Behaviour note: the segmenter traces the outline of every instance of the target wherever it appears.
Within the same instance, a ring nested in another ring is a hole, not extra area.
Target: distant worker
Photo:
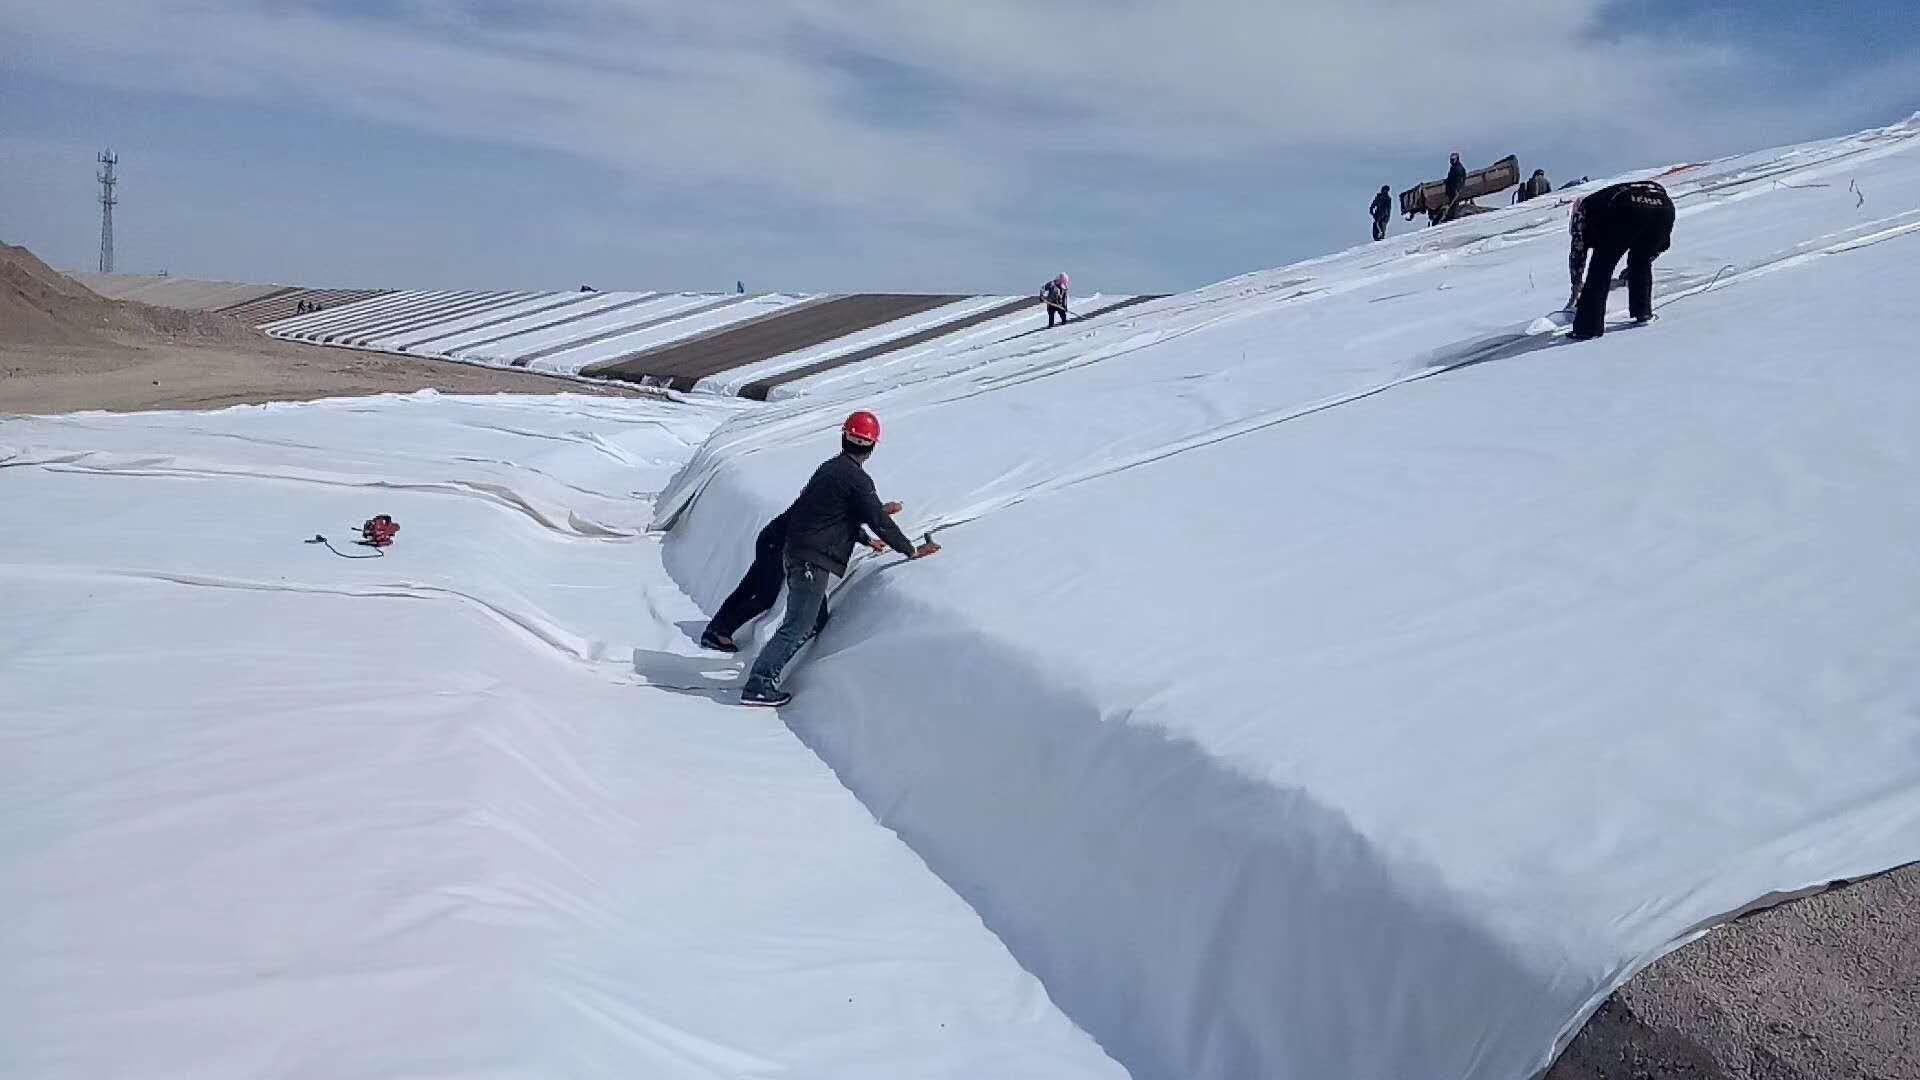
[[[1515,202],[1524,202],[1548,194],[1552,191],[1552,187],[1543,169],[1536,169],[1531,176],[1519,186]]]
[[[734,590],[721,605],[701,635],[700,644],[707,649],[727,653],[738,652],[738,646],[733,637],[740,627],[771,610],[780,595],[785,578],[783,565],[790,511],[783,511],[762,528],[756,539],[754,560]],[[887,550],[885,542],[869,535],[862,529],[859,540],[878,553]],[[824,603],[812,632],[817,635],[829,619]],[[901,513],[901,503],[889,502],[881,508],[890,517]]]
[[[1393,208],[1389,185],[1383,185],[1373,200],[1370,207],[1372,218],[1372,240],[1377,241],[1385,240],[1387,234],[1388,224]]]
[[[736,280],[736,294],[744,295],[746,291],[742,280]]]
[[[1650,180],[1608,186],[1575,200],[1570,220],[1570,261],[1571,295],[1567,306],[1574,311],[1572,339],[1581,341],[1603,335],[1608,297],[1615,269],[1624,254],[1628,259],[1627,276],[1630,315],[1638,325],[1654,318],[1652,299],[1652,262],[1669,248],[1676,215],[1674,204],[1663,186]]]
[[[1450,155],[1450,163],[1445,183],[1446,219],[1451,220],[1454,208],[1463,194],[1468,174],[1457,151]]]
[[[831,576],[844,576],[863,525],[910,559],[924,558],[941,550],[930,540],[916,548],[887,514],[863,465],[880,439],[879,420],[869,411],[851,413],[841,428],[841,453],[818,467],[786,514],[787,536],[783,555],[788,605],[783,623],[757,656],[742,693],[742,704],[774,708],[790,702],[793,695],[777,688],[782,671],[820,623]]]
[[[1068,302],[1070,287],[1070,279],[1067,273],[1061,272],[1043,286],[1041,293],[1047,309],[1049,328],[1056,326],[1056,316],[1059,325],[1064,325],[1069,321]]]

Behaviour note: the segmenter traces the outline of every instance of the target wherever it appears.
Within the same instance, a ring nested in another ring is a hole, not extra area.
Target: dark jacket
[[[1371,205],[1372,218],[1377,221],[1387,220],[1391,215],[1393,207],[1393,202],[1387,192],[1381,192],[1376,195]]]
[[[756,551],[771,549],[777,559],[784,551],[786,544],[790,508],[769,521],[756,538]],[[864,528],[859,531],[857,541],[863,546],[871,543],[871,535]]]
[[[1580,202],[1571,227],[1576,238],[1590,247],[1608,246],[1618,241],[1619,236],[1629,232],[1663,252],[1667,249],[1676,211],[1664,186],[1652,181],[1636,181],[1604,187],[1584,197]],[[1650,232],[1665,234],[1659,237],[1643,235]]]
[[[1576,201],[1569,219],[1570,246],[1569,267],[1573,296],[1568,304],[1576,302],[1583,285],[1588,251],[1593,248],[1610,247],[1641,251],[1652,257],[1663,253],[1670,247],[1676,209],[1663,186],[1650,180],[1606,186]]]
[[[913,553],[912,543],[884,511],[872,480],[859,461],[844,452],[819,466],[787,513],[786,557],[844,575],[863,526],[871,529],[892,548],[907,556]]]
[[[1450,166],[1445,182],[1445,189],[1446,197],[1450,200],[1457,198],[1463,189],[1467,179],[1467,170],[1461,162],[1453,161]]]

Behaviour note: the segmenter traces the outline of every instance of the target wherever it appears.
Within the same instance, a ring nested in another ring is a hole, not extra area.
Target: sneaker
[[[736,653],[739,647],[731,638],[709,630],[702,633],[700,644],[703,648],[724,653]]]
[[[776,708],[788,704],[793,698],[793,694],[777,689],[748,687],[742,693],[741,704],[747,706]]]
[[[1600,334],[1579,332],[1575,332],[1570,335],[1570,340],[1575,342],[1592,340],[1601,336]]]

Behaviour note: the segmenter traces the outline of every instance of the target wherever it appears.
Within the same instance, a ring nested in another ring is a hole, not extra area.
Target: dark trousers
[[[1050,302],[1047,305],[1048,327],[1053,327],[1057,323],[1064,326],[1068,321],[1068,311],[1064,305],[1056,305]]]
[[[783,554],[785,543],[785,530],[782,523],[771,523],[757,536],[754,561],[737,586],[716,612],[708,626],[708,632],[730,639],[743,625],[770,610],[777,601],[784,583]]]
[[[1388,219],[1384,218],[1375,218],[1373,222],[1372,237],[1373,241],[1380,241],[1385,239],[1387,235],[1388,223]]]
[[[785,530],[783,521],[777,519],[762,529],[756,540],[755,558],[743,578],[717,611],[707,627],[709,633],[731,639],[740,627],[769,611],[778,600],[785,583],[786,569],[784,564]],[[831,617],[823,602],[812,630],[813,636],[822,631]]]
[[[1608,295],[1621,257],[1627,258],[1630,315],[1635,319],[1644,321],[1653,315],[1653,261],[1669,248],[1675,210],[1669,202],[1665,207],[1615,213],[1604,229],[1596,230],[1589,221],[1585,235],[1591,252],[1573,323],[1573,334],[1578,337],[1596,337],[1603,334]]]

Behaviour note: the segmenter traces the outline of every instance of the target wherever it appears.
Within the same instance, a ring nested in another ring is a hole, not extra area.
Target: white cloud
[[[397,18],[352,17],[274,0],[95,0],[84,5],[2,0],[0,26],[35,43],[24,57],[50,76],[217,97],[315,101],[431,132],[555,149],[614,164],[646,178],[695,185],[718,181],[762,184],[847,203],[886,201],[903,189],[928,210],[968,214],[1019,192],[1021,156],[1060,147],[1154,159],[1189,160],[1291,145],[1379,146],[1483,140],[1552,125],[1593,123],[1632,128],[1645,116],[1672,123],[1673,102],[1712,73],[1734,71],[1740,56],[1721,46],[1594,37],[1599,0],[1482,0],[1437,17],[1431,4],[1395,0],[1316,0],[1287,4],[1210,0],[1177,3],[975,0],[954,4],[804,0],[796,3],[573,0],[542,5],[537,23],[498,22],[459,0],[412,0]],[[887,94],[822,58],[827,47],[880,58],[953,90],[954,103],[934,130],[871,122]]]
[[[46,76],[134,90],[258,101],[314,103],[431,133],[553,149],[609,163],[651,180],[690,186],[729,181],[806,192],[826,201],[859,202],[907,184],[935,207],[964,212],[994,193],[994,176],[968,153],[935,141],[889,133],[847,118],[835,106],[839,75],[752,38],[658,27],[584,3],[555,27],[513,33],[470,20],[463,31],[450,29],[459,9],[441,5],[438,17],[400,22],[334,16],[269,1],[96,0],[80,12],[66,5],[0,3],[0,33],[30,43],[22,56]]]
[[[1057,183],[1062,161],[1103,161],[1112,188],[1084,201],[1084,214],[1114,218],[1087,249],[1123,249],[1118,207],[1154,204],[1147,176],[1170,178],[1255,162],[1278,169],[1295,196],[1347,181],[1321,175],[1325,163],[1463,150],[1476,159],[1550,143],[1600,148],[1621,165],[1814,133],[1822,116],[1845,115],[1847,89],[1806,96],[1778,63],[1720,42],[1616,34],[1606,0],[1478,0],[1441,10],[1425,0],[1185,0],[970,0],[944,4],[890,0],[554,0],[535,6],[488,0],[400,0],[379,17],[347,13],[320,0],[0,0],[0,34],[13,59],[46,79],[136,92],[335,111],[440,136],[560,152],[620,170],[637,190],[687,201],[748,200],[858,223],[856,240],[906,260],[933,236],[982,252],[1014,246],[1074,198]],[[1913,75],[1912,62],[1851,76],[1847,87],[1885,93]],[[832,258],[871,258],[848,245]]]

